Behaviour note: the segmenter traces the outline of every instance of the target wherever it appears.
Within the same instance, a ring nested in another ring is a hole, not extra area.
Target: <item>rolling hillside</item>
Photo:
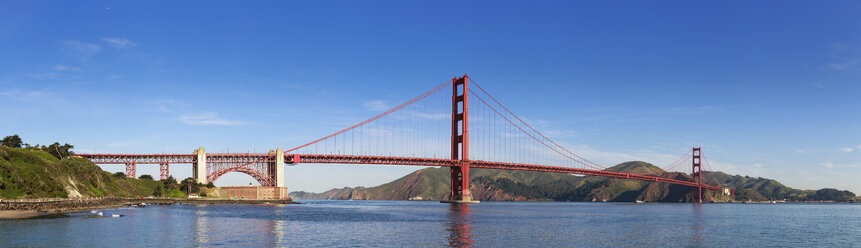
[[[46,152],[21,148],[0,147],[0,198],[5,199],[25,198],[86,197],[95,197],[108,196],[127,197],[148,196],[153,194],[154,190],[163,184],[158,181],[117,177],[103,170],[89,161],[81,158],[71,158],[59,159]]]
[[[474,198],[483,201],[605,201],[628,202],[639,200],[654,202],[685,202],[690,199],[691,187],[633,180],[590,176],[578,176],[566,174],[485,169],[471,169],[471,192]],[[434,200],[447,199],[449,190],[449,176],[448,168],[427,168],[416,171],[394,181],[374,187],[364,187],[333,189],[322,193],[292,192],[290,196],[296,199],[343,199],[366,200],[404,200],[419,197],[424,200]],[[712,185],[722,185],[739,190],[735,198],[723,195],[719,192],[707,192],[703,199],[710,202],[751,201],[761,201],[773,199],[784,199],[802,201],[819,200],[851,201],[856,198],[852,192],[823,189],[818,191],[793,189],[769,179],[733,176],[720,172],[704,172],[704,181]],[[663,177],[689,181],[691,177],[686,174],[677,172],[667,172],[654,165],[640,161],[632,161],[619,164],[607,170],[654,175]]]

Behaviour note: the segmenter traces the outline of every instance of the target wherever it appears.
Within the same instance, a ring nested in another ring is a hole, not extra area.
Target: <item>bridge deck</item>
[[[291,154],[284,154],[284,161],[291,164],[306,163],[349,164],[411,165],[416,166],[434,166],[447,167],[459,165],[460,160],[404,157],[337,155]],[[469,161],[471,168],[479,168],[543,172],[573,174],[597,176],[659,182],[695,187],[701,186],[693,182],[653,176],[612,171],[542,165],[480,161]],[[88,159],[97,164],[130,164],[193,163],[197,156],[193,154],[76,154]],[[229,163],[246,164],[256,161],[275,161],[275,154],[263,153],[207,153],[207,163]],[[720,187],[702,184],[702,188],[718,191],[724,190]]]

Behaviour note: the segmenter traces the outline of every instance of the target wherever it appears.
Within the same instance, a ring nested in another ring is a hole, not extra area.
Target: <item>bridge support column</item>
[[[276,151],[276,155],[275,172],[274,176],[276,187],[285,187],[284,184],[284,170],[285,162],[284,153],[282,148],[277,148]]]
[[[165,162],[164,163],[160,163],[160,178],[161,180],[168,179],[169,177],[169,163]]]
[[[197,183],[206,184],[207,173],[206,168],[207,168],[206,161],[206,153],[204,148],[201,147],[194,151],[194,153],[196,156],[193,166],[193,177]]]
[[[469,190],[469,131],[468,84],[468,78],[465,74],[462,78],[453,78],[452,119],[451,158],[454,160],[460,160],[459,165],[450,167],[451,185],[451,191],[448,200],[440,201],[444,203],[480,203],[473,200]]]
[[[125,173],[128,178],[136,178],[136,163],[126,163],[126,168]]]

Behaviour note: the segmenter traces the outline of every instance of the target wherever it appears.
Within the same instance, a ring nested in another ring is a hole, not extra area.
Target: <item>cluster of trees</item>
[[[154,189],[153,195],[158,197],[159,196],[173,196],[177,192],[188,194],[192,193],[196,193],[202,196],[206,196],[205,192],[201,192],[201,188],[213,188],[216,186],[212,183],[204,184],[198,183],[191,177],[185,179],[179,182],[172,176],[170,176],[166,179],[158,180],[162,184]],[[151,175],[144,174],[139,177],[139,179],[146,180],[155,180]]]
[[[489,188],[498,189],[516,196],[522,196],[531,199],[546,199],[558,201],[586,201],[591,198],[593,189],[607,187],[610,185],[610,180],[588,180],[579,184],[577,180],[559,180],[544,184],[532,185],[517,182],[508,178],[496,178],[480,176],[471,180],[476,186],[480,185]]]
[[[16,134],[7,136],[0,140],[0,145],[8,147],[18,148],[22,148],[45,151],[54,156],[60,159],[71,156],[75,153],[71,150],[75,147],[67,143],[62,145],[58,142],[54,142],[53,144],[46,146],[37,144],[32,146],[28,143],[24,143],[22,139]]]
[[[856,196],[855,194],[847,190],[843,190],[843,191],[831,188],[824,188],[824,189],[817,190],[814,194],[809,194],[805,200],[810,201],[832,201],[845,202],[854,201]]]

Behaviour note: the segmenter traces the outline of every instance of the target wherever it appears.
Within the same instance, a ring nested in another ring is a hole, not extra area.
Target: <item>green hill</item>
[[[103,170],[96,165],[85,159],[75,157],[60,159],[46,152],[42,151],[23,148],[13,148],[0,146],[0,198],[6,199],[25,198],[83,197],[98,197],[105,196],[128,197],[148,196],[152,195],[156,188],[163,187],[163,182],[157,181],[118,177]],[[166,189],[166,194],[182,192],[174,192]]]
[[[482,169],[470,169],[470,190],[474,199],[485,201],[604,201],[631,202],[637,200],[656,202],[686,202],[690,200],[691,187],[662,183],[592,176],[575,176],[570,174]],[[423,200],[439,200],[448,198],[449,188],[449,168],[425,168],[388,183],[374,187],[343,188],[330,190],[322,193],[296,192],[290,194],[296,199],[344,199],[367,200],[405,200],[419,197]],[[815,191],[806,191],[789,188],[773,180],[740,176],[733,176],[720,172],[704,172],[704,182],[713,185],[718,185],[738,189],[738,193],[735,198],[716,192],[707,191],[704,195],[704,200],[710,202],[751,201],[762,201],[772,199],[784,199],[803,201],[825,199],[839,201],[852,201],[855,196],[851,192],[826,189]],[[677,172],[667,172],[656,166],[642,161],[630,161],[608,168],[613,171],[652,175],[680,180],[691,181],[690,175]]]
[[[611,171],[615,171],[631,173],[638,174],[648,174],[659,175],[665,173],[663,169],[648,163],[640,161],[631,161],[629,162],[625,162],[609,168],[607,170]]]
[[[714,185],[723,185],[726,187],[744,190],[749,190],[753,191],[744,193],[751,196],[748,198],[741,198],[745,200],[750,199],[754,201],[758,199],[778,200],[799,201],[834,201],[845,202],[858,201],[854,193],[846,190],[841,190],[826,188],[818,190],[801,190],[788,187],[774,180],[765,178],[734,175],[729,175],[722,172],[709,172],[707,171],[703,173],[703,182]],[[737,191],[740,199],[742,195]]]

